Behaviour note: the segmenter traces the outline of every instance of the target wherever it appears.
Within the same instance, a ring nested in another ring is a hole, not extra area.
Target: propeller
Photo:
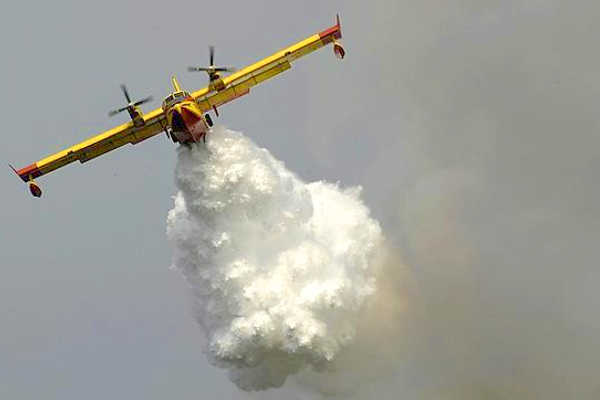
[[[188,67],[188,71],[193,72],[200,71],[207,72],[211,80],[218,78],[217,72],[234,72],[237,70],[233,67],[214,66],[214,56],[215,50],[214,46],[209,46],[209,67],[194,67],[192,66]]]
[[[125,85],[121,84],[120,86],[123,93],[128,103],[127,106],[118,109],[112,110],[108,113],[111,117],[119,113],[127,110],[134,107],[144,104],[153,100],[153,96],[149,96],[143,99],[133,102],[132,101]]]

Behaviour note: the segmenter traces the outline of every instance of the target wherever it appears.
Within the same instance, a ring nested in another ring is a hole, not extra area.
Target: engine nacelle
[[[131,107],[127,109],[127,110],[130,116],[135,127],[141,127],[145,125],[145,121],[144,120],[142,111],[137,107]]]

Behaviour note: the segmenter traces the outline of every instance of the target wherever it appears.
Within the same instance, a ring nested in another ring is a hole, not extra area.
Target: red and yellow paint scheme
[[[218,115],[216,108],[248,93],[251,88],[291,68],[291,63],[299,58],[331,43],[335,55],[342,59],[346,53],[338,40],[342,37],[339,16],[337,16],[335,25],[292,45],[225,77],[219,74],[211,76],[209,86],[191,93],[181,89],[175,77],[171,78],[174,91],[163,100],[162,107],[144,115],[138,105],[149,100],[132,103],[126,93],[130,105],[118,111],[128,110],[132,120],[126,123],[106,131],[18,170],[10,166],[14,171],[29,187],[31,194],[36,197],[41,197],[42,191],[34,179],[51,172],[75,161],[83,163],[129,143],[136,144],[164,131],[175,143],[188,144],[204,140],[212,125],[210,115],[204,114],[212,109]]]
[[[166,132],[174,142],[185,144],[193,142],[205,141],[206,134],[212,125],[212,120],[208,114],[204,115],[202,109],[191,94],[181,89],[174,75],[172,81],[174,92],[165,98],[162,104],[162,108],[163,112],[166,117],[166,124],[170,129]]]

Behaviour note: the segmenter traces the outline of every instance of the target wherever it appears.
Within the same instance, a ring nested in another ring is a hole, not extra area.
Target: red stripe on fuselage
[[[201,140],[206,133],[208,127],[206,126],[201,117],[199,117],[191,111],[185,108],[181,108],[181,116],[185,124],[188,131],[192,138],[192,141],[197,142]]]

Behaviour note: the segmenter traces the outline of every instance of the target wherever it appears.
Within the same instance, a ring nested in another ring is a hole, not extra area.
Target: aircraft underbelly
[[[186,108],[181,107],[180,112],[175,112],[172,119],[172,123],[173,133],[177,139],[178,142],[183,143],[197,142],[202,140],[209,128],[204,120],[202,116]]]
[[[190,136],[190,141],[197,142],[201,140],[208,130],[208,127],[205,123],[202,117],[186,109],[182,109],[182,117],[186,126],[188,132]]]

